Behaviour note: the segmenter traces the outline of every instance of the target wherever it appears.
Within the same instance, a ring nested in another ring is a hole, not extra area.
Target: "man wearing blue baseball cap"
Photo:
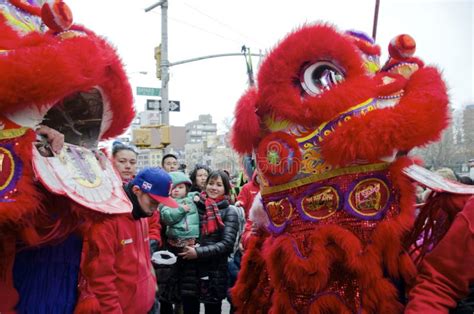
[[[124,188],[128,195],[134,206],[132,214],[135,218],[150,217],[160,204],[174,208],[179,207],[176,201],[172,198],[169,195],[172,185],[172,180],[168,173],[162,169],[158,168],[145,168],[139,172],[136,177]]]
[[[148,221],[142,218],[151,217],[157,209],[160,203],[170,207],[178,207],[176,201],[168,196],[172,186],[172,179],[164,170],[157,168],[145,168],[139,172],[133,180],[124,188],[133,206],[132,214],[112,215],[92,226],[87,239],[87,253],[83,262],[84,268],[84,279],[80,284],[81,296],[79,302],[84,301],[84,307],[77,313],[99,311],[103,313],[128,313],[147,314],[154,304],[156,285],[156,279],[152,271],[149,242]]]

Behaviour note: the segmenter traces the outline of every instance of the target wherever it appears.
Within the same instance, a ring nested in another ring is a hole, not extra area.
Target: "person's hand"
[[[161,241],[155,240],[156,239],[152,239],[149,241],[150,245],[150,249],[151,253],[153,253],[159,250],[159,248],[161,245]]]
[[[183,252],[177,254],[180,256],[185,260],[189,260],[196,259],[197,257],[197,253],[194,247],[189,246],[185,246],[183,249]]]
[[[242,205],[241,201],[236,201],[234,205],[237,207],[241,207]]]
[[[64,135],[57,131],[47,126],[43,125],[41,125],[37,130],[36,128],[36,133],[45,137],[47,142],[51,148],[52,151],[56,154],[60,153],[64,145]]]
[[[184,204],[183,206],[182,204],[182,208],[183,208],[185,212],[189,212],[190,210],[190,206],[188,204]]]
[[[194,202],[199,202],[200,200],[200,199],[199,195],[195,195],[193,199]]]
[[[251,227],[251,235],[257,236],[261,236],[263,234],[263,230],[255,223],[253,223]]]

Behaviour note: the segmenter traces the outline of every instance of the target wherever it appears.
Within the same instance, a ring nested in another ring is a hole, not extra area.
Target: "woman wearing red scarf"
[[[179,254],[183,260],[179,265],[183,268],[180,272],[181,276],[181,293],[184,312],[188,314],[199,313],[200,303],[204,303],[206,314],[213,313],[221,313],[221,302],[226,297],[227,285],[227,258],[233,251],[239,226],[237,211],[229,204],[230,188],[229,178],[225,172],[218,170],[210,173],[207,179],[205,190],[196,201],[200,217],[200,231],[199,246],[191,247],[185,247],[184,252]]]

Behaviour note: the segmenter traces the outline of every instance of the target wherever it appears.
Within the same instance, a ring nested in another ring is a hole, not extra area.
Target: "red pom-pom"
[[[405,34],[402,34],[397,36],[391,40],[388,47],[390,56],[393,58],[401,60],[409,58],[413,56],[415,52],[416,48],[416,43],[414,39],[409,35]]]
[[[43,21],[50,29],[54,31],[59,32],[66,30],[72,25],[73,21],[72,13],[69,7],[61,0],[49,0],[44,3],[41,9],[41,16]]]
[[[256,88],[251,88],[240,98],[237,104],[235,112],[235,122],[232,128],[231,135],[231,140],[233,148],[240,154],[251,153],[253,148],[257,145],[260,134],[260,119],[256,111],[256,104],[258,96]]]

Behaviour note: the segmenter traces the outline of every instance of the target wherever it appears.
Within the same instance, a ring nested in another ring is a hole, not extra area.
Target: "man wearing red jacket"
[[[102,313],[130,313],[137,314],[146,313],[153,307],[156,284],[156,279],[152,273],[150,255],[148,225],[146,218],[152,216],[160,203],[170,207],[178,207],[177,203],[168,196],[172,182],[170,177],[164,170],[157,168],[146,168],[139,172],[135,178],[124,189],[133,205],[133,210],[131,214],[117,215],[110,216],[95,224],[90,228],[85,243],[86,247],[83,262],[83,279],[80,284],[81,295],[76,312],[82,313],[98,311]]]
[[[410,299],[405,312],[407,314],[424,313],[437,314],[448,314],[450,310],[455,308],[459,301],[468,294],[470,285],[474,284],[474,269],[472,265],[474,261],[474,198],[470,195],[450,195],[449,198],[450,207],[455,208],[458,212],[444,237],[439,242],[436,246],[424,259],[421,265],[420,271],[416,279],[416,283],[409,295]]]
[[[245,184],[242,188],[237,198],[237,202],[236,202],[235,206],[240,206],[244,208],[246,218],[247,220],[249,216],[249,212],[255,197],[260,191],[259,181],[257,171],[254,171],[252,178],[252,180]]]

